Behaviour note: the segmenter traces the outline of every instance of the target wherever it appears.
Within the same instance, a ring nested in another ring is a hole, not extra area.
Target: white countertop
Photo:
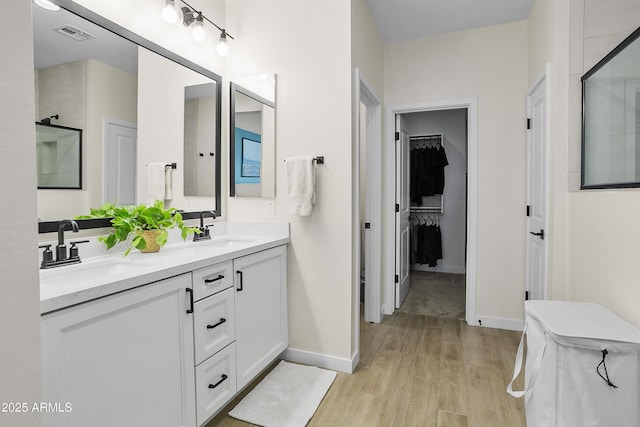
[[[127,257],[123,256],[124,246],[112,253],[97,248],[103,243],[94,238],[87,244],[86,253],[97,256],[83,257],[84,244],[80,246],[81,263],[48,269],[40,270],[40,311],[44,314],[78,304],[211,265],[288,243],[290,239],[289,224],[267,223],[263,224],[245,223],[228,223],[220,222],[213,228],[211,240],[192,242],[189,237],[185,242],[173,235],[165,246],[158,253],[141,253],[134,249]],[[67,241],[72,240],[71,236],[67,236]]]

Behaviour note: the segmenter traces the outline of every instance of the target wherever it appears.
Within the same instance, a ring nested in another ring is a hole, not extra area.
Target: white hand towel
[[[315,201],[315,167],[312,156],[299,156],[287,158],[285,162],[288,190],[289,207],[288,211],[289,215],[310,216]]]
[[[164,200],[165,196],[165,169],[166,163],[158,163],[149,163],[146,165],[147,169],[147,189],[148,203],[153,204],[157,200]]]
[[[172,177],[173,169],[170,167],[165,167],[165,181],[164,196],[164,200],[165,200],[169,201],[173,199],[172,188]]]

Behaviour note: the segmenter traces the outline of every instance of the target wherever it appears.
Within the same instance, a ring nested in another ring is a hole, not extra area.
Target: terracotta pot
[[[147,253],[151,253],[159,251],[161,247],[156,241],[157,238],[161,230],[143,230],[142,235],[146,243],[146,249],[140,249],[140,252]]]

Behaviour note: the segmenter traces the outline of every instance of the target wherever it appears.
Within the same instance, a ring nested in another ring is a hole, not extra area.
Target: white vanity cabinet
[[[235,259],[233,263],[236,294],[236,352],[237,386],[239,390],[251,381],[287,348],[288,344],[286,264],[286,246],[277,247]]]
[[[140,426],[192,427],[195,423],[195,393],[193,335],[193,316],[187,312],[191,301],[185,289],[191,288],[191,274],[177,276],[42,316],[43,402],[58,402],[63,409],[68,402],[70,411],[43,413],[43,426],[87,427]]]
[[[189,259],[185,265],[174,265],[161,274],[156,272],[129,276],[125,279],[114,272],[113,280],[105,285],[111,293],[86,286],[76,294],[69,294],[69,304],[58,306],[41,317],[43,382],[42,400],[62,410],[43,413],[43,427],[111,427],[115,426],[202,427],[264,369],[270,365],[288,345],[286,261],[286,244],[248,249],[239,248],[236,252],[197,260]],[[55,284],[65,284],[62,279],[73,281],[73,275],[68,274],[48,276],[48,293]],[[77,302],[80,292],[86,292],[84,302]],[[93,278],[98,283],[105,278]]]

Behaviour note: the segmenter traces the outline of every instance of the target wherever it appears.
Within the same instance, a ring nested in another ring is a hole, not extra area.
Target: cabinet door
[[[242,388],[274,360],[288,346],[286,264],[286,248],[282,246],[260,252],[234,260],[236,299],[236,331],[237,379],[238,390]]]
[[[195,391],[193,341],[193,322],[191,314],[187,314],[190,302],[185,289],[191,286],[190,274],[186,274],[42,316],[43,402],[69,403],[71,411],[64,413],[43,413],[43,426],[87,427],[140,426],[195,427]]]

